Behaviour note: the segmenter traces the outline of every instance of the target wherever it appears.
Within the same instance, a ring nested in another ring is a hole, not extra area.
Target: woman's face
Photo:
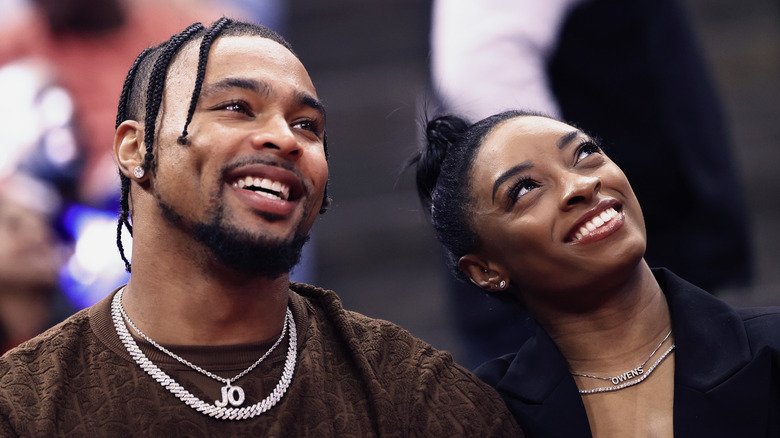
[[[497,270],[528,299],[536,296],[540,299],[571,298],[573,293],[613,286],[624,274],[632,272],[644,255],[646,239],[643,217],[637,200],[628,181],[620,168],[607,157],[590,137],[567,124],[543,117],[523,116],[500,123],[486,138],[475,159],[471,176],[471,195],[475,201],[470,222],[482,241],[477,256],[489,263],[489,268]]]

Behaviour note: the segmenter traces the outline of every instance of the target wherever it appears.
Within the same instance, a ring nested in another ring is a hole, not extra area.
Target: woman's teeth
[[[581,239],[618,216],[619,213],[613,208],[611,207],[604,211],[600,214],[594,217],[582,226],[575,234],[575,241]]]

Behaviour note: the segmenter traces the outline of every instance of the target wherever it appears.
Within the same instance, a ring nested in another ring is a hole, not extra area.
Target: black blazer
[[[666,296],[670,308],[675,340],[674,435],[682,437],[780,437],[780,307],[736,310],[702,290],[664,269],[655,269],[654,273]],[[518,352],[486,363],[474,371],[479,377],[497,389],[529,437],[591,437],[590,428],[582,400],[564,359],[551,339],[537,323],[529,318],[525,333],[526,338]]]

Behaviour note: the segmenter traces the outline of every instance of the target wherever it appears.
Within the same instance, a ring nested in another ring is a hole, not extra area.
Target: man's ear
[[[145,172],[139,172],[138,168],[143,170],[144,158],[146,152],[143,140],[144,131],[142,126],[139,122],[132,120],[126,120],[120,124],[115,133],[113,148],[115,159],[121,173],[125,176],[138,182],[143,181],[146,177]]]
[[[509,283],[508,278],[500,267],[496,266],[489,262],[474,254],[467,254],[459,259],[458,264],[459,269],[463,272],[470,278],[472,283],[485,290],[492,292],[497,292],[505,290]]]

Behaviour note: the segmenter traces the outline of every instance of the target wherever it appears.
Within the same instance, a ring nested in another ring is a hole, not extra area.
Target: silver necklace
[[[673,343],[666,352],[656,360],[650,368],[645,372],[638,379],[626,381],[616,386],[606,387],[602,387],[591,389],[579,390],[579,394],[589,394],[614,391],[626,388],[640,383],[649,377],[658,365],[665,359],[666,359],[675,347]]]
[[[122,307],[123,287],[115,295],[112,301],[112,318],[119,337],[130,355],[143,370],[170,392],[190,407],[201,413],[218,419],[237,420],[252,418],[269,410],[280,401],[292,381],[297,355],[297,331],[291,311],[287,308],[284,327],[279,339],[261,358],[237,376],[227,379],[215,375],[181,358],[158,344],[140,331],[132,322]],[[222,388],[222,399],[210,404],[199,399],[189,392],[149,360],[140,349],[127,328],[125,321],[143,338],[168,355],[191,368],[225,384]],[[284,369],[280,380],[270,395],[256,404],[246,407],[237,407],[244,403],[245,396],[242,387],[232,385],[232,383],[250,372],[276,348],[284,337],[289,323],[289,337],[290,337]],[[235,407],[227,407],[228,404]]]
[[[234,377],[229,379],[214,374],[198,366],[175,354],[153,340],[141,331],[132,321],[127,314],[122,305],[120,296],[120,304],[119,309],[126,322],[144,339],[159,350],[183,364],[213,379],[225,384],[222,390],[222,400],[214,402],[217,406],[224,407],[229,401],[232,406],[239,406],[244,403],[245,395],[243,389],[239,386],[231,385],[236,381],[251,371],[268,357],[282,341],[285,336],[288,324],[288,317],[285,317],[282,333],[277,340],[266,353],[262,355],[259,359],[246,369]]]
[[[609,381],[615,386],[609,387],[597,388],[589,390],[580,390],[580,394],[587,394],[592,393],[619,390],[640,383],[646,379],[653,371],[671,352],[674,348],[674,343],[647,371],[643,370],[645,366],[671,335],[672,331],[671,329],[658,345],[643,363],[633,369],[616,376],[610,377],[604,377],[581,373],[570,373],[574,376],[578,376]]]

